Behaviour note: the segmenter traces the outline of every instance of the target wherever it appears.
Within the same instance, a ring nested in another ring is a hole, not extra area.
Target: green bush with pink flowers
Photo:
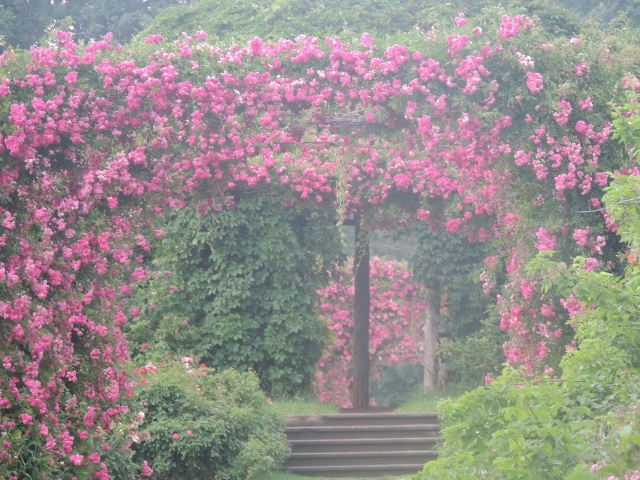
[[[238,480],[252,477],[259,473],[276,469],[283,463],[289,451],[284,432],[284,421],[271,410],[267,399],[260,389],[258,377],[252,372],[241,373],[233,370],[218,372],[212,369],[195,365],[190,358],[184,357],[181,362],[176,361],[157,367],[151,364],[137,370],[142,386],[136,401],[140,413],[136,416],[141,433],[134,450],[141,463],[145,458],[152,465],[155,479],[167,479],[186,478],[194,480],[216,478],[220,480]]]

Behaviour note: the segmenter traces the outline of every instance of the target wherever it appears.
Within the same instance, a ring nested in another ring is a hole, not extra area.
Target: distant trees
[[[147,26],[160,10],[170,6],[187,5],[192,0],[18,0],[3,0],[0,4],[0,34],[3,38],[4,46],[13,46],[27,49],[38,42],[43,36],[57,28],[72,26],[78,40],[99,39],[108,32],[112,32],[117,42],[126,43],[138,32]]]
[[[364,0],[309,2],[302,0],[287,0],[282,2],[235,0],[3,0],[0,5],[0,51],[7,46],[28,48],[54,29],[73,27],[77,40],[99,39],[108,32],[112,32],[115,40],[123,44],[128,42],[139,32],[147,28],[153,33],[176,35],[201,29],[210,35],[225,40],[250,38],[255,35],[265,38],[294,37],[301,33],[318,36],[343,34],[347,30],[358,34],[364,31],[386,34],[409,31],[415,28],[429,28],[462,10],[471,16],[499,3],[494,0],[479,0],[472,2],[457,0],[445,3],[432,0],[418,2],[414,1],[390,2],[386,0]],[[570,36],[577,30],[580,18],[596,18],[608,24],[623,12],[631,25],[640,25],[640,0],[614,0],[605,2],[594,0],[510,0],[508,7],[531,16],[539,16],[548,29]],[[565,8],[580,15],[570,19]]]
[[[636,26],[640,25],[640,1],[636,0],[609,0],[605,1],[595,0],[555,0],[555,2],[564,7],[570,9],[588,17],[599,19],[606,23],[612,21],[619,15],[624,13],[624,15],[630,23]]]

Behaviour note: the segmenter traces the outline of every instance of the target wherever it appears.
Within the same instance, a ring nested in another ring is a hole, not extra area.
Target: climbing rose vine
[[[268,188],[281,194],[286,205],[304,201],[365,216],[364,227],[425,220],[433,227],[466,234],[471,241],[505,240],[510,272],[515,272],[531,249],[547,211],[573,211],[577,205],[595,205],[616,155],[604,155],[610,126],[604,123],[607,99],[600,92],[605,73],[611,71],[611,54],[584,41],[542,44],[531,19],[505,16],[494,30],[462,21],[447,36],[435,31],[416,42],[421,48],[393,45],[380,50],[366,33],[358,45],[303,36],[270,44],[256,37],[248,45],[223,48],[209,44],[203,31],[170,44],[157,35],[131,49],[113,44],[111,36],[82,47],[75,44],[70,33],[59,32],[57,45],[16,52],[7,49],[0,57],[0,293],[1,338],[0,411],[2,473],[6,478],[24,471],[103,478],[111,476],[104,459],[118,449],[108,444],[115,427],[126,422],[132,386],[124,367],[129,355],[122,328],[137,311],[126,302],[133,284],[150,276],[144,259],[155,237],[142,227],[153,227],[167,208],[234,209],[234,198]],[[597,245],[601,220],[590,217],[577,226],[567,219],[547,225],[546,241],[595,224],[587,241]],[[524,205],[541,211],[533,230],[518,212]],[[523,244],[509,243],[514,232],[522,233]],[[521,335],[510,323],[505,327]]]

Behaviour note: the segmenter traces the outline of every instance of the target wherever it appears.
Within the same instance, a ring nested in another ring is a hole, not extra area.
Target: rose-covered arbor
[[[100,441],[128,410],[125,399],[132,391],[126,374],[127,346],[121,327],[132,313],[125,301],[133,283],[150,275],[142,257],[152,244],[139,230],[168,208],[233,208],[234,198],[264,187],[280,193],[284,202],[314,202],[321,208],[336,208],[345,219],[354,214],[363,230],[416,221],[466,234],[471,241],[499,240],[508,258],[508,271],[515,273],[538,235],[540,248],[559,246],[561,239],[592,221],[587,237],[604,228],[599,218],[572,215],[597,204],[607,171],[617,167],[618,157],[609,153],[606,103],[612,94],[600,88],[611,76],[613,57],[603,46],[580,39],[562,40],[555,46],[541,42],[542,34],[526,16],[502,17],[494,32],[468,24],[461,14],[451,35],[434,31],[409,40],[416,46],[393,45],[379,50],[366,33],[357,47],[329,37],[325,45],[312,36],[266,44],[257,37],[246,46],[217,47],[207,44],[204,31],[170,45],[159,36],[150,36],[145,47],[134,52],[111,44],[108,36],[83,48],[74,44],[69,33],[59,33],[59,45],[22,52],[6,51],[0,58],[0,129],[2,233],[0,303],[3,367],[0,379],[0,428],[10,437],[0,451],[4,459],[20,454],[20,439],[29,439],[41,448],[31,462],[70,458],[71,465],[106,479],[107,465],[90,461]],[[519,316],[504,325],[515,332],[516,360],[533,364],[546,358],[540,347],[557,348],[537,328],[528,328]],[[364,405],[364,393],[353,405]]]

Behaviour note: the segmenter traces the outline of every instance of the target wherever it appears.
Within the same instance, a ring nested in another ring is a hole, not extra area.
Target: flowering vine
[[[517,209],[531,205],[543,212],[596,203],[616,156],[605,155],[610,128],[601,115],[606,102],[588,83],[610,67],[611,55],[577,38],[561,48],[530,48],[522,33],[535,34],[535,24],[525,16],[503,17],[496,39],[458,15],[456,33],[439,42],[429,58],[433,34],[421,50],[393,44],[380,53],[369,35],[356,48],[331,37],[323,45],[317,38],[303,36],[270,44],[256,37],[248,45],[223,48],[209,44],[203,31],[170,44],[155,34],[136,52],[114,45],[110,36],[80,48],[69,33],[59,32],[57,45],[18,52],[7,50],[0,59],[0,157],[0,297],[2,373],[0,377],[0,429],[11,439],[28,437],[41,446],[43,463],[68,462],[96,478],[109,478],[108,466],[92,462],[94,450],[128,411],[125,400],[133,388],[123,366],[129,357],[122,327],[135,312],[125,303],[133,284],[150,276],[144,261],[154,239],[141,235],[141,226],[151,226],[167,208],[234,209],[236,196],[278,186],[286,204],[309,201],[335,208],[337,171],[344,190],[344,214],[363,213],[370,224],[389,225],[386,205],[400,205],[400,221],[427,221],[434,228],[465,233],[471,241],[508,240],[509,234],[520,227],[529,241],[523,248],[508,247],[515,270],[534,243],[536,230],[526,226]],[[3,458],[15,460],[18,450],[9,439],[0,448]],[[566,85],[583,86],[593,94],[580,96]],[[538,100],[543,96],[558,107],[548,112]],[[18,462],[7,461],[0,471],[12,473]],[[547,240],[567,227],[554,224]],[[597,57],[582,65],[582,53]],[[510,71],[509,83],[496,73]],[[518,334],[513,318],[508,327]],[[557,64],[543,68],[547,58]]]

